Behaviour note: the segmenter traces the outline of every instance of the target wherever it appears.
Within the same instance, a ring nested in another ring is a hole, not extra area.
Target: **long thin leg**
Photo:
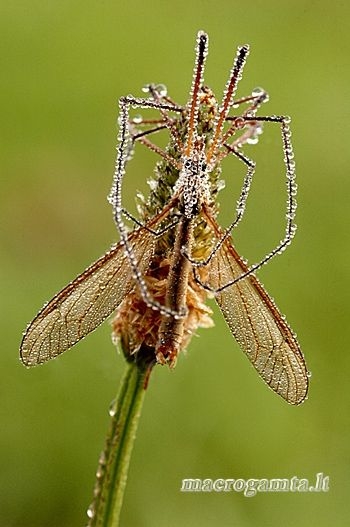
[[[168,128],[166,124],[161,124],[156,127],[149,129],[141,131],[135,129],[135,133],[131,134],[132,139],[134,142],[141,138],[142,137],[156,133],[160,131]]]
[[[168,110],[183,113],[183,108],[179,106],[174,106],[173,103],[165,103],[154,101],[150,99],[138,98],[130,96],[120,98],[120,106],[123,100],[129,107],[146,108],[152,108],[161,111]],[[129,131],[128,138],[131,137],[131,145],[125,145],[125,152],[126,161],[132,157],[133,149],[134,137],[137,136],[140,138],[151,133],[154,133],[164,128],[161,124],[152,130],[142,131],[137,130],[136,124],[140,125],[144,122],[142,118],[136,118],[136,123],[134,118],[132,119],[128,119]],[[161,120],[150,120],[151,123],[162,123],[163,119]],[[138,131],[134,134],[129,132],[134,129]],[[153,150],[156,151],[157,147],[154,146]]]
[[[159,104],[147,99],[137,98],[128,96],[121,98],[119,102],[120,110],[120,117],[119,121],[120,125],[119,140],[115,169],[113,186],[110,194],[109,199],[113,207],[115,222],[127,257],[130,265],[133,276],[139,287],[143,299],[147,305],[157,310],[164,316],[172,316],[176,318],[184,316],[161,304],[152,298],[141,272],[138,268],[137,260],[131,244],[130,244],[127,230],[123,220],[123,210],[121,200],[121,196],[122,182],[125,171],[126,162],[128,157],[128,144],[130,139],[129,122],[129,113],[130,107],[149,108],[149,107],[159,109],[160,107],[173,110],[173,107],[167,104]],[[162,216],[166,217],[174,204],[172,203],[162,209],[164,210],[158,216]]]
[[[267,102],[269,98],[267,92],[261,89],[257,92],[257,88],[254,93],[258,93],[250,97],[244,98],[237,103],[233,102],[233,105],[236,105],[242,101],[245,102],[250,100],[251,103],[239,117],[226,117],[226,121],[232,121],[231,127],[222,135],[221,144],[225,144],[229,138],[246,125],[246,117],[248,116],[252,118],[263,102]],[[256,126],[251,125],[232,145],[233,146],[243,146],[251,137],[257,135]],[[220,160],[223,156],[219,154],[219,158]]]
[[[255,163],[236,148],[234,148],[229,145],[225,145],[229,152],[230,152],[240,159],[248,168],[243,183],[238,201],[236,207],[236,214],[234,219],[228,227],[226,228],[224,233],[212,250],[209,256],[204,260],[199,261],[191,258],[188,254],[184,254],[194,267],[203,267],[209,264],[210,261],[225,241],[240,222],[243,217],[250,188],[256,165]]]
[[[130,160],[133,155],[134,149],[134,145],[137,140],[146,144],[147,140],[146,141],[142,139],[146,136],[168,128],[165,124],[159,125],[150,129],[146,130],[140,131],[136,128],[134,119],[129,122],[129,131],[131,140],[131,144],[128,145],[127,159]],[[157,147],[155,145],[150,149],[154,151]],[[137,124],[143,124],[142,123]]]
[[[142,136],[137,140],[152,151],[162,157],[170,164],[175,168],[179,170],[180,170],[180,164],[171,156],[157,145],[153,143],[144,137]]]
[[[180,138],[179,133],[174,121],[168,114],[166,110],[161,108],[160,112],[164,119],[168,128],[173,139],[176,143],[178,148],[181,150],[182,148],[182,143]],[[166,96],[166,90],[164,86],[161,86],[162,89],[152,84],[147,86],[149,92],[157,103],[161,103],[164,101],[171,104],[175,104],[171,99]]]
[[[246,45],[238,48],[237,54],[227,83],[225,89],[222,102],[214,124],[213,138],[207,152],[207,163],[210,164],[212,159],[216,159],[216,154],[222,144],[222,139],[223,127],[233,102],[233,100],[239,80],[241,79],[243,70],[249,50],[249,46]]]
[[[253,102],[263,94],[263,93],[267,95],[267,94],[264,89],[259,88],[255,88],[252,93],[252,94],[248,96],[242,97],[239,99],[234,99],[232,102],[232,107],[235,108],[244,103],[251,102]]]
[[[159,230],[155,230],[149,227],[147,223],[152,223],[153,218],[146,223],[144,223],[139,220],[129,212],[125,209],[123,207],[122,212],[128,219],[132,221],[137,225],[145,229],[156,237],[158,237],[162,235],[173,228],[174,227],[179,223],[180,217],[176,217],[174,221],[167,225],[163,228]],[[171,205],[169,211],[175,205],[177,200],[173,200],[170,204],[167,205]]]
[[[162,110],[162,109],[175,112],[182,113],[183,111],[183,106],[175,106],[169,103],[157,102],[147,98],[137,97],[131,95],[127,95],[129,96],[124,96],[119,99],[120,104],[126,104],[135,108],[153,108],[158,110]]]
[[[217,293],[233,285],[239,281],[245,278],[259,269],[268,262],[276,255],[281,253],[291,243],[296,231],[296,225],[294,222],[297,204],[296,199],[297,186],[295,180],[295,165],[292,144],[290,139],[291,133],[289,125],[290,121],[290,117],[280,116],[269,116],[265,117],[246,117],[246,120],[280,123],[283,144],[284,158],[286,169],[287,199],[286,221],[285,236],[276,247],[261,260],[249,267],[247,271],[236,278],[232,281],[215,290],[199,280],[198,276],[195,276],[196,281],[204,288],[213,292]]]
[[[140,115],[135,115],[129,122],[130,125],[140,126],[153,124],[158,125],[165,123],[165,121],[163,118],[153,119],[145,119]]]

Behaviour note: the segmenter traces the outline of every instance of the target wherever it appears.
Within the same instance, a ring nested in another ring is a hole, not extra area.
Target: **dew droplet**
[[[167,87],[163,84],[159,84],[154,88],[161,97],[166,97],[167,93]]]
[[[147,180],[147,184],[148,184],[151,190],[155,190],[157,187],[158,183],[155,179],[151,179],[151,178]]]
[[[88,518],[93,519],[95,515],[95,511],[94,504],[92,504],[88,507],[87,512],[87,514]]]
[[[239,129],[244,127],[245,123],[245,122],[244,118],[240,117],[239,117],[235,119],[234,123],[236,128]]]
[[[113,400],[109,407],[109,408],[108,412],[110,417],[114,417],[116,415],[117,409],[116,400]]]
[[[102,451],[101,453],[98,461],[100,465],[105,465],[107,461],[106,455],[105,451]]]
[[[222,179],[220,180],[219,180],[217,184],[217,187],[218,193],[219,191],[224,189],[226,184],[225,182],[226,181]]]
[[[259,140],[257,136],[253,135],[255,136],[249,137],[247,139],[247,143],[250,144],[257,144]]]
[[[264,89],[260,87],[257,87],[253,89],[252,94],[253,97],[258,97],[264,94],[265,94],[265,90]]]
[[[97,469],[96,474],[96,478],[101,479],[103,475],[104,472],[103,467],[99,466]]]

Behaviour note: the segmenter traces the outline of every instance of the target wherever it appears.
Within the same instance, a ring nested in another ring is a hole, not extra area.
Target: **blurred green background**
[[[144,82],[164,82],[175,101],[186,102],[192,74],[196,30],[205,29],[211,38],[205,80],[220,97],[237,45],[250,42],[252,48],[238,94],[245,95],[258,85],[269,91],[270,101],[259,114],[291,114],[299,187],[298,234],[290,249],[258,274],[299,336],[312,376],[309,400],[297,409],[286,404],[262,383],[230,335],[219,312],[215,313],[216,328],[200,331],[174,372],[157,367],[149,387],[135,447],[122,517],[122,526],[310,526],[346,526],[349,516],[349,362],[348,358],[349,290],[349,147],[347,141],[349,110],[349,48],[348,23],[350,12],[347,2],[208,1],[144,2],[39,1],[2,3],[0,17],[2,57],[1,76],[1,345],[0,527],[72,527],[86,524],[85,512],[91,500],[95,470],[108,425],[108,408],[117,391],[124,364],[110,342],[108,323],[58,360],[29,372],[17,360],[22,330],[42,304],[110,246],[117,238],[106,196],[111,186],[116,140],[117,98],[126,93],[140,95]],[[257,145],[246,150],[259,164],[245,219],[236,238],[238,249],[254,261],[274,246],[283,234],[284,183],[279,131],[270,125]],[[260,494],[251,499],[235,493],[185,494],[179,491],[183,477],[235,478],[302,477],[313,479],[318,471],[330,476],[329,493]],[[125,202],[132,210],[134,193],[152,173],[155,157],[139,147],[127,177]],[[229,222],[244,168],[233,160],[224,166],[228,188],[222,193],[222,223]]]

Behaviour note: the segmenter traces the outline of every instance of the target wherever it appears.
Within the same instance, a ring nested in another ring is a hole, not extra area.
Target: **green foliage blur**
[[[239,89],[240,96],[260,85],[270,93],[270,100],[259,114],[291,114],[299,186],[298,231],[293,245],[258,275],[296,331],[313,375],[308,402],[298,408],[289,406],[263,384],[232,338],[219,312],[215,310],[215,328],[200,331],[174,372],[157,367],[148,390],[134,452],[122,516],[122,526],[211,526],[270,527],[345,526],[349,517],[349,353],[347,339],[349,316],[349,150],[347,139],[349,108],[349,48],[348,23],[350,12],[347,2],[210,1],[144,2],[17,0],[2,3],[0,17],[2,58],[0,91],[1,163],[1,256],[0,527],[73,527],[86,524],[86,510],[92,498],[95,470],[108,425],[108,406],[116,394],[124,363],[111,343],[108,322],[58,360],[28,371],[19,362],[18,349],[23,329],[42,305],[118,239],[106,197],[111,185],[115,152],[118,97],[127,94],[141,95],[142,84],[162,81],[175,101],[186,103],[191,80],[196,32],[201,28],[209,32],[210,44],[205,80],[220,98],[238,44],[250,43],[251,51]],[[247,153],[259,162],[245,218],[235,238],[238,250],[254,262],[283,237],[285,190],[279,130],[267,125],[258,145],[247,148]],[[270,493],[248,498],[239,493],[180,493],[182,478],[282,478],[295,476],[313,479],[318,471],[330,476],[329,493]],[[139,147],[125,181],[125,203],[133,211],[135,191],[147,189],[146,180],[152,173],[156,156]],[[227,186],[221,197],[223,226],[231,219],[244,168],[231,159],[223,168]]]

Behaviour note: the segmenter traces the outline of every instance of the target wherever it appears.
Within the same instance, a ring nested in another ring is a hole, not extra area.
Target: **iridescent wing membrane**
[[[227,287],[221,288],[233,281],[247,271],[247,267],[227,239],[210,260],[209,287],[217,291],[215,298],[231,331],[239,345],[264,381],[277,393],[291,404],[300,404],[306,397],[308,386],[308,378],[305,362],[295,337],[274,303],[256,277],[252,274]]]
[[[132,288],[135,282],[123,245],[119,243],[111,248],[108,252],[94,263],[46,304],[27,328],[22,341],[20,352],[23,363],[27,366],[32,366],[40,364],[61,354],[99,326],[119,305],[125,296]],[[129,242],[133,249],[140,272],[144,274],[154,251],[155,235],[145,228],[139,228],[129,235]]]

